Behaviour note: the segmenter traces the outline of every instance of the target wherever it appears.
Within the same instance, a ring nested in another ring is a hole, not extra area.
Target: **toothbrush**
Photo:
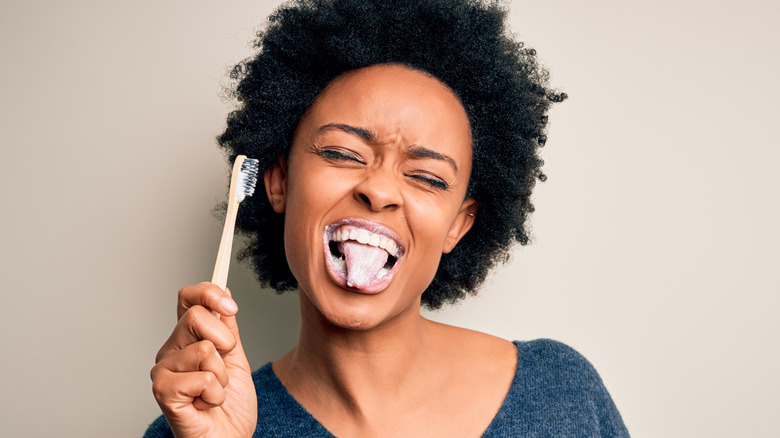
[[[216,284],[225,291],[231,256],[235,225],[239,203],[253,194],[256,186],[259,163],[258,159],[250,159],[243,155],[238,155],[233,166],[229,191],[227,212],[213,274],[211,282]]]

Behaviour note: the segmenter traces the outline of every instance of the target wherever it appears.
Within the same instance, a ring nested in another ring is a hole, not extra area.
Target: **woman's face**
[[[477,203],[465,197],[471,169],[471,136],[467,115],[453,92],[441,82],[420,72],[396,65],[380,65],[349,72],[333,81],[317,98],[296,129],[289,159],[266,173],[266,185],[271,202],[276,211],[285,213],[285,245],[288,262],[298,282],[304,304],[310,303],[330,322],[342,327],[367,329],[403,316],[419,314],[420,296],[435,276],[442,253],[449,252],[472,225]]]

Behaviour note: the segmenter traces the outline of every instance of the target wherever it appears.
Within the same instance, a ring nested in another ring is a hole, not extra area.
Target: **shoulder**
[[[549,339],[539,339],[531,341],[513,341],[518,351],[518,368],[540,379],[553,378],[558,382],[571,380],[578,381],[589,380],[600,381],[600,377],[591,363],[581,354],[574,349],[561,342]]]
[[[510,432],[538,436],[587,436],[628,437],[627,432],[619,413],[596,370],[585,357],[572,348],[560,342],[548,339],[540,339],[526,342],[515,341],[518,358],[515,378],[502,408],[485,436],[495,436]]]
[[[550,339],[540,339],[526,342],[514,341],[518,351],[518,362],[514,384],[523,389],[524,397],[556,406],[582,404],[598,406],[607,405],[612,406],[612,401],[600,376],[591,363],[581,354],[567,345]]]

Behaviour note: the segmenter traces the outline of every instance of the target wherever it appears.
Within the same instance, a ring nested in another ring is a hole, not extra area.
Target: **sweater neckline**
[[[312,429],[316,429],[330,437],[336,437],[323,425],[294,398],[276,375],[272,368],[272,363],[271,361],[256,371],[267,383],[273,386],[273,390],[279,394],[283,400],[284,409],[294,409],[296,417],[306,419]],[[520,387],[519,383],[520,377],[520,351],[521,347],[524,342],[518,341],[513,341],[518,353],[518,359],[513,379],[509,389],[499,409],[483,433],[482,436],[493,428],[495,423],[505,416],[509,409],[510,400],[516,399]]]

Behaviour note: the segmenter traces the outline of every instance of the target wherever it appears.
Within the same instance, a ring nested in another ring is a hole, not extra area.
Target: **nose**
[[[355,186],[354,193],[355,199],[368,207],[371,211],[378,212],[397,209],[402,205],[402,196],[398,186],[399,182],[395,180],[392,176],[378,172],[367,176]]]

